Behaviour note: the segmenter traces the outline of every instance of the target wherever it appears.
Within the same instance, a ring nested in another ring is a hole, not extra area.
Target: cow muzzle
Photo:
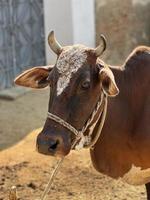
[[[61,137],[57,136],[46,136],[42,133],[40,133],[37,138],[36,144],[37,148],[37,150],[38,152],[46,155],[57,156],[66,156],[70,151],[71,147],[68,142],[64,141],[65,140]]]

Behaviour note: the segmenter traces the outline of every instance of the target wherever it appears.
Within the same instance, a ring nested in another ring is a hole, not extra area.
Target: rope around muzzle
[[[74,149],[76,146],[78,142],[80,143],[78,144],[78,145],[83,142],[83,147],[93,149],[93,148],[97,141],[100,136],[105,120],[107,111],[107,96],[103,93],[102,93],[100,101],[99,100],[91,116],[84,127],[83,127],[81,131],[79,131],[76,129],[71,125],[70,124],[59,117],[49,112],[48,113],[48,118],[49,118],[60,124],[69,130],[73,133],[74,133],[76,137],[73,143],[72,144],[71,149]],[[99,115],[95,123],[94,124],[94,129],[101,117],[101,119],[100,123],[98,127],[97,133],[92,141],[88,138],[87,142],[86,139],[85,137],[91,137],[91,135],[87,136],[84,136],[84,134],[83,134],[87,129],[93,120],[103,102],[104,100],[104,106]],[[46,187],[44,191],[40,200],[46,200],[46,198],[52,184],[53,180],[55,177],[62,163],[63,163],[64,157],[62,157],[58,162],[53,171],[51,174],[50,178]],[[85,140],[86,142],[86,146],[85,144]]]
[[[79,149],[84,147],[85,148],[93,148],[93,147],[97,141],[100,135],[105,121],[107,110],[107,98],[106,94],[103,93],[105,92],[102,92],[100,100],[97,103],[94,110],[91,115],[82,129],[83,130],[78,131],[77,129],[67,122],[65,121],[61,118],[56,115],[49,112],[48,113],[47,117],[52,120],[56,122],[64,127],[73,133],[76,137],[74,141],[73,142],[72,147],[71,149],[75,147],[75,149]],[[86,135],[84,135],[84,134],[88,127],[89,128],[95,116],[98,112],[103,103],[104,103],[103,109],[101,108],[100,112],[96,121],[93,125],[92,123],[92,126],[94,129],[96,125],[100,118],[101,118],[100,124],[99,124],[97,132],[93,140],[91,138],[92,134]]]

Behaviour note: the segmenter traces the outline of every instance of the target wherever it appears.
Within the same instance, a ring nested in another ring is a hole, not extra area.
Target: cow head
[[[114,96],[118,94],[118,89],[115,82],[114,77],[111,71],[98,57],[102,54],[106,47],[105,37],[101,36],[103,42],[96,49],[88,48],[82,45],[76,45],[63,47],[57,42],[53,30],[48,37],[48,41],[51,48],[57,55],[57,59],[54,66],[42,67],[36,67],[26,71],[20,75],[14,80],[16,84],[33,88],[43,88],[50,85],[50,95],[48,111],[58,116],[70,124],[78,130],[81,130],[91,114],[97,102],[100,97],[102,90],[109,96]],[[43,130],[39,134],[37,138],[37,148],[39,152],[49,155],[67,155],[70,151],[72,142],[76,138],[70,131],[63,126],[53,120],[47,118]]]

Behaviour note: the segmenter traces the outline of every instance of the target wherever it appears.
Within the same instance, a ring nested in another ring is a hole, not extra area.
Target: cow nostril
[[[57,141],[53,141],[50,145],[49,150],[51,151],[52,150],[56,150],[59,143],[59,140],[55,140]]]

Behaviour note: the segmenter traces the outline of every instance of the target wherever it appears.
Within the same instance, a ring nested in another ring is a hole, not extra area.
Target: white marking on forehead
[[[70,80],[72,76],[72,74],[76,73],[78,70],[78,69],[82,67],[83,63],[85,63],[86,59],[87,59],[87,55],[85,51],[87,49],[85,46],[81,45],[76,45],[74,46],[70,46],[63,50],[57,62],[56,67],[59,73],[59,78],[57,82],[57,95],[60,95],[69,84]]]
[[[145,169],[141,169],[141,167],[137,167],[133,165],[132,165],[131,169],[122,177],[123,180],[129,184],[134,185],[140,185],[145,184],[149,182],[150,182],[150,168]]]

